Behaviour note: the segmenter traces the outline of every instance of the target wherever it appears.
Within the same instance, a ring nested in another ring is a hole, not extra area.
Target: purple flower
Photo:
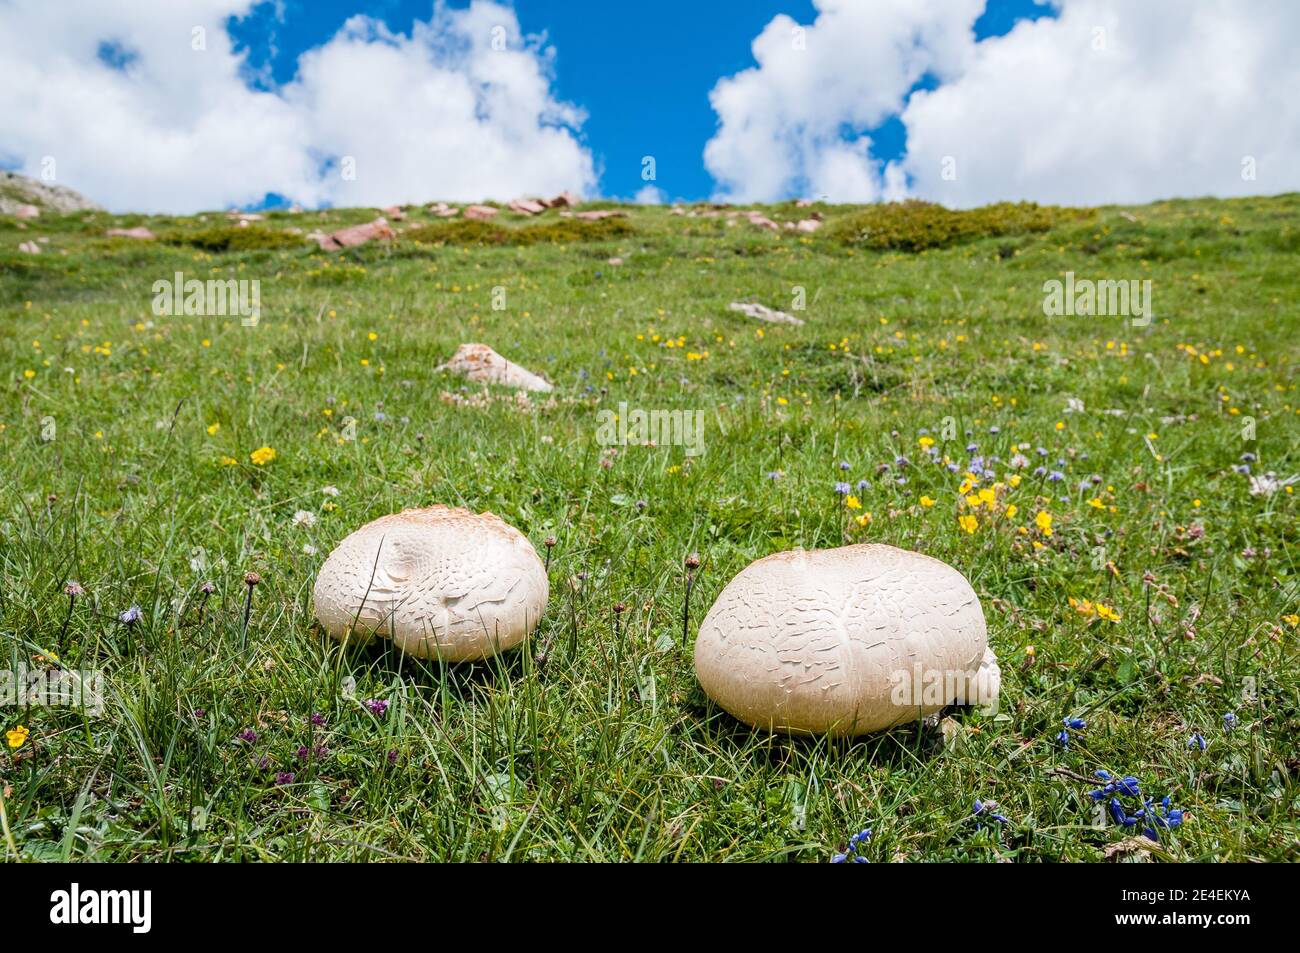
[[[364,702],[365,706],[377,717],[383,717],[388,709],[390,703],[386,700],[378,699],[371,699]]]
[[[133,626],[139,622],[143,617],[141,609],[136,606],[132,606],[119,615],[119,621],[128,626]]]
[[[256,742],[258,737],[257,733],[251,729],[246,729],[238,735],[238,739],[247,743],[252,744]]]
[[[1207,748],[1207,743],[1204,737],[1198,733],[1194,733],[1188,738],[1187,747],[1190,749],[1194,748],[1204,752]]]
[[[293,783],[295,776],[293,773],[287,772],[280,772],[276,774],[275,785],[282,786]]]
[[[399,758],[399,752],[395,749],[390,749],[387,753],[387,759],[390,764],[396,764]]]
[[[837,482],[834,487],[836,493],[843,496],[850,494],[851,488],[849,484],[845,482]]]
[[[325,721],[324,715],[320,713],[313,713],[310,717],[310,723],[314,726],[320,727],[324,725]]]

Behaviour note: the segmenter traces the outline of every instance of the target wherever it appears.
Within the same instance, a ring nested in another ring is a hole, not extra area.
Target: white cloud
[[[635,195],[633,200],[636,204],[647,205],[656,205],[663,204],[666,199],[665,193],[660,189],[652,184],[645,184]]]
[[[814,0],[820,15],[806,30],[806,50],[790,47],[791,19],[777,16],[753,44],[758,67],[719,81],[711,97],[721,125],[704,154],[724,196],[750,201],[803,193],[848,202],[913,195],[964,207],[1009,198],[1065,203],[1137,202],[1175,195],[1276,193],[1300,188],[1300,61],[1293,49],[1300,32],[1300,4],[1285,0],[1241,4],[1226,0],[1058,0],[1059,17],[1021,23],[1007,36],[974,43],[972,27],[983,0],[953,6],[897,0]],[[863,132],[896,113],[907,130],[907,153],[900,162],[883,166]],[[941,80],[934,91],[908,92],[927,70]],[[1254,161],[1255,179],[1241,176],[1248,156]]]
[[[1140,3],[1066,0],[1059,18],[1023,23],[1005,37],[982,42],[961,78],[932,92],[915,94],[902,116],[910,139],[904,167],[919,195],[958,207],[1019,198],[1058,203],[1142,202],[1164,197],[1276,193],[1300,188],[1300,60],[1294,47],[1300,34],[1300,3],[1276,0],[1246,4],[1224,0],[1144,0]],[[956,177],[946,181],[940,173],[943,156],[956,158]],[[1243,159],[1254,157],[1256,179],[1242,179]]]
[[[43,156],[54,157],[59,181],[114,209],[182,212],[259,202],[270,191],[307,205],[380,205],[437,198],[465,200],[592,190],[596,180],[589,151],[576,138],[583,114],[551,95],[551,52],[521,32],[513,9],[480,0],[460,11],[436,5],[428,22],[417,23],[410,37],[392,34],[376,21],[354,17],[330,42],[301,56],[295,80],[273,91],[248,88],[244,57],[235,53],[224,23],[247,14],[256,0],[189,0],[185,3],[16,0],[0,4],[0,60],[6,67],[0,90],[0,157],[18,161],[22,172],[39,175]],[[110,68],[96,54],[108,42],[132,55],[124,69]],[[355,178],[344,178],[343,156],[354,159]],[[194,29],[202,28],[206,49],[194,50]]]
[[[813,25],[801,26],[784,14],[773,19],[752,44],[758,66],[719,81],[709,96],[719,120],[719,130],[705,148],[705,164],[718,183],[721,196],[741,201],[771,201],[795,194],[845,201],[871,201],[897,189],[898,182],[886,182],[880,163],[870,156],[870,140],[858,134],[845,139],[845,126],[861,133],[899,112],[910,89],[928,73],[943,79],[954,74],[974,50],[972,26],[982,9],[982,0],[813,0],[820,12]]]

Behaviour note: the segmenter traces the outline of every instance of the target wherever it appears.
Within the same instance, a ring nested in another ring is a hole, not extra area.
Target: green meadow
[[[596,222],[501,212],[491,224],[451,223],[411,206],[394,240],[323,253],[304,234],[372,220],[374,209],[274,213],[241,228],[220,212],[187,218],[82,212],[0,223],[0,662],[11,673],[86,673],[103,705],[42,705],[14,698],[0,710],[0,852],[9,860],[829,861],[870,828],[857,853],[872,861],[1296,861],[1300,828],[1300,536],[1300,402],[1299,195],[1092,209],[778,206],[758,209],[780,225],[821,214],[820,230],[766,229],[723,209],[587,205],[626,213]],[[997,712],[954,708],[937,719],[851,740],[773,735],[741,725],[703,695],[690,652],[697,624],[731,576],[768,553],[876,541],[926,553],[959,569],[978,593],[1004,676]],[[526,646],[478,664],[444,665],[326,639],[313,618],[311,587],[324,557],[350,531],[385,513],[438,503],[494,512],[526,534],[548,562],[550,604]],[[1046,282],[1150,282],[1146,314],[1045,314]],[[186,279],[257,282],[258,319],[156,307],[157,283]],[[475,385],[438,368],[465,342],[483,343],[555,384],[529,396]],[[663,433],[612,445],[600,421],[635,410],[697,414],[698,447]],[[1117,823],[1097,771],[1137,779],[1120,815],[1179,816],[1183,823]],[[728,307],[753,301],[798,317],[803,325],[764,323]],[[149,227],[156,241],[106,237],[107,228]],[[699,560],[686,604],[688,555]]]

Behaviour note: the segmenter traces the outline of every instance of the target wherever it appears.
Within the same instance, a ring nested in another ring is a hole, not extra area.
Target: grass
[[[29,733],[0,750],[4,856],[29,860],[827,860],[865,826],[870,860],[1296,860],[1300,711],[1296,493],[1253,496],[1237,465],[1286,477],[1300,471],[1296,389],[1300,195],[1264,199],[1176,201],[1059,219],[1046,230],[994,235],[917,253],[863,249],[841,239],[860,209],[827,207],[824,230],[808,236],[633,207],[622,227],[523,244],[399,241],[325,255],[305,241],[282,248],[197,250],[223,219],[80,213],[0,226],[0,500],[0,668],[102,670],[108,698],[98,718],[67,708],[1,708],[0,729]],[[849,742],[767,735],[738,724],[703,697],[680,639],[685,555],[699,552],[689,634],[727,581],[753,559],[781,549],[881,541],[931,554],[961,569],[979,593],[1005,677],[999,714],[955,710],[940,728],[913,726]],[[342,536],[381,513],[438,502],[497,512],[550,552],[551,605],[528,647],[482,664],[441,667],[372,648],[343,650],[319,635],[309,599],[316,569]],[[1122,849],[1135,831],[1096,820],[1089,794],[1095,769],[1133,775],[1188,813],[1149,854]],[[1081,278],[1151,279],[1156,319],[1142,329],[1119,317],[1045,317],[1042,284],[1069,270]],[[556,382],[556,392],[526,401],[454,401],[475,392],[434,369],[464,341],[481,341]],[[705,451],[596,445],[598,410],[628,406],[706,411]],[[262,320],[153,314],[151,285],[175,274],[261,281]],[[257,230],[331,230],[373,218],[373,209],[269,215]],[[749,298],[792,312],[801,294],[803,327],[762,325],[726,307]],[[189,244],[105,239],[104,229],[140,224]],[[551,211],[536,221],[502,213],[491,229],[547,228],[563,220]],[[992,476],[961,492],[973,457],[997,457]],[[1007,825],[971,818],[974,799],[995,802]],[[1065,749],[1056,739],[1066,716],[1087,721]],[[260,573],[245,632],[246,571]],[[779,222],[807,215],[789,204],[763,210]],[[993,507],[965,501],[998,483]],[[835,483],[871,481],[845,501]],[[132,605],[143,617],[130,628],[116,618]],[[418,210],[406,224],[445,228]],[[40,256],[16,248],[48,236]],[[1030,466],[1009,466],[1019,445]],[[87,590],[70,603],[69,578]]]

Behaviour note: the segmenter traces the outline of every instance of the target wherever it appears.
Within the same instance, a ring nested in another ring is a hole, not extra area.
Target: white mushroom
[[[421,509],[409,509],[374,520],[347,536],[331,553],[320,570],[314,589],[315,615],[324,628],[334,639],[366,641],[375,636],[391,639],[400,650],[419,657],[456,661],[482,659],[523,642],[536,626],[549,598],[546,569],[528,539],[495,515],[442,506]]]
[[[859,735],[913,721],[953,703],[995,705],[1000,682],[996,659],[987,646],[985,620],[976,594],[960,572],[931,557],[885,545],[863,544],[834,549],[777,553],[752,563],[726,586],[701,624],[695,647],[696,674],[705,692],[726,711],[754,727],[804,734]]]

